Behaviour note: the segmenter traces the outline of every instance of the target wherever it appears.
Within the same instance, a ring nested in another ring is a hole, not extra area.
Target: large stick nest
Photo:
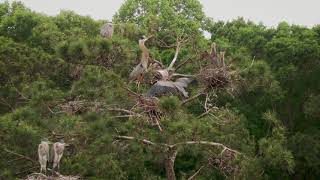
[[[223,88],[227,86],[228,86],[229,83],[231,83],[231,76],[229,72],[226,67],[216,67],[210,66],[201,70],[199,74],[198,75],[200,81],[208,87],[213,88]]]
[[[224,89],[228,91],[229,92],[233,92],[236,90],[238,82],[240,81],[240,77],[238,72],[236,70],[232,70],[230,66],[218,66],[210,65],[200,70],[199,74],[197,76],[199,82],[209,89],[216,89],[214,90]]]
[[[141,109],[139,110],[142,111],[142,114],[146,115],[148,118],[152,126],[157,126],[161,132],[162,130],[162,129],[159,122],[162,116],[162,112],[159,109],[159,101],[157,98],[151,97],[140,96],[137,100],[137,104],[136,105],[137,109]]]
[[[229,176],[233,174],[236,174],[239,170],[239,166],[234,162],[236,158],[236,154],[233,152],[228,150],[224,150],[220,155],[209,158],[209,165],[218,169],[222,172],[227,176]]]
[[[33,173],[29,175],[28,175],[25,180],[80,180],[80,177],[78,176],[65,176],[58,173],[54,176],[48,176],[44,174],[40,173]]]

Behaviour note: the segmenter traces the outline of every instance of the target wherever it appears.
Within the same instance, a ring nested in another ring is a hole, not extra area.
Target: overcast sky
[[[279,22],[284,21],[295,24],[305,25],[310,27],[320,23],[320,0],[199,0],[203,3],[204,10],[207,15],[215,20],[231,20],[240,16],[258,23],[261,22],[266,25],[271,26],[276,26]],[[56,15],[62,9],[72,10],[82,15],[88,15],[96,19],[106,19],[110,20],[114,14],[119,8],[124,1],[125,0],[50,0],[20,0],[28,7],[35,11],[51,15]]]

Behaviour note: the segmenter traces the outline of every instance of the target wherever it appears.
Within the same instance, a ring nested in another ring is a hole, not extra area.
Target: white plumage
[[[57,142],[53,144],[54,154],[53,168],[54,170],[57,166],[58,168],[59,170],[60,168],[60,164],[59,166],[60,162],[61,158],[62,158],[65,147],[66,144],[62,141],[61,142]]]
[[[46,166],[49,159],[49,143],[46,141],[41,141],[41,142],[38,147],[38,154],[40,166],[40,172],[44,171],[45,173],[46,171]]]

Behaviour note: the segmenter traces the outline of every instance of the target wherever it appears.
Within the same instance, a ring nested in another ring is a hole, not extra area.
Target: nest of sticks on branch
[[[159,110],[159,99],[154,97],[139,96],[137,99],[137,103],[136,104],[132,109],[146,116],[149,123],[153,126],[154,126],[158,127],[161,132],[162,130],[160,123],[160,120],[162,116],[163,113]]]
[[[46,175],[42,173],[33,173],[29,175],[24,179],[26,180],[78,180],[82,179],[78,176],[66,176],[59,174],[61,173],[55,172],[54,171],[54,175],[48,176],[50,175]]]
[[[108,69],[112,68],[112,67],[116,60],[116,55],[114,54],[102,54],[96,57],[96,63],[99,65],[104,67]]]
[[[97,101],[90,101],[83,99],[79,96],[75,97],[72,97],[68,99],[63,100],[62,102],[54,107],[52,107],[48,106],[48,110],[52,113],[54,114],[65,113],[71,115],[80,114],[84,112],[100,112],[105,111],[106,107],[105,103]]]
[[[148,97],[141,94],[136,93],[132,91],[128,88],[124,88],[129,91],[129,95],[135,97],[135,99],[136,103],[129,109],[114,108],[110,108],[107,110],[115,112],[119,112],[124,115],[115,116],[115,117],[120,118],[125,118],[136,117],[140,118],[145,119],[153,126],[157,127],[161,132],[162,130],[160,120],[163,115],[164,114],[160,111],[159,104],[159,99],[155,97]]]
[[[220,170],[222,172],[223,172],[226,177],[231,176],[229,175],[236,174],[239,170],[239,166],[234,163],[236,156],[235,152],[230,151],[228,150],[224,150],[224,153],[221,154],[217,156],[214,156],[208,159],[209,161],[209,165]]]
[[[226,65],[225,58],[225,51],[217,52],[216,45],[217,44],[213,43],[211,49],[210,58],[210,64],[209,64],[200,70],[199,74],[197,75],[199,82],[200,82],[204,85],[206,89],[212,89],[216,90],[221,89],[225,89],[228,91],[234,92],[236,88],[237,84],[237,83],[240,79],[239,73],[235,70],[233,70],[231,65]]]
[[[197,76],[198,81],[203,85],[205,89],[210,90],[219,90],[223,89],[224,90],[228,93],[232,95],[234,95],[237,91],[238,86],[241,79],[239,74],[237,70],[232,70],[230,66],[226,67],[220,67],[209,65],[201,70]]]
[[[232,82],[231,77],[231,76],[229,73],[229,72],[226,67],[219,67],[209,66],[203,69],[202,69],[198,75],[199,81],[209,88],[213,88],[215,89],[219,88],[223,88],[227,86]]]

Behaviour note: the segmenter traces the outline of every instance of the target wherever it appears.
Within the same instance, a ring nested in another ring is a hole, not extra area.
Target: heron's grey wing
[[[178,93],[177,92],[176,88],[172,81],[159,81],[153,85],[150,89],[147,94],[147,96],[151,97],[155,97],[163,95],[169,93],[174,94]]]
[[[185,98],[189,97],[188,94],[188,92],[183,88],[185,87],[183,87],[178,84],[175,85],[178,90],[178,91],[182,93],[184,97],[187,97]]]
[[[175,87],[185,96],[183,97],[187,97],[185,98],[189,97],[188,94],[188,92],[184,89],[188,87],[188,86],[193,80],[192,78],[180,78],[175,81],[177,82],[174,82]]]
[[[194,80],[191,78],[178,78],[175,82],[175,84],[180,84],[178,85],[185,88]]]
[[[140,62],[132,71],[129,76],[129,79],[132,80],[136,79],[141,73],[143,73],[145,69],[144,68]]]

